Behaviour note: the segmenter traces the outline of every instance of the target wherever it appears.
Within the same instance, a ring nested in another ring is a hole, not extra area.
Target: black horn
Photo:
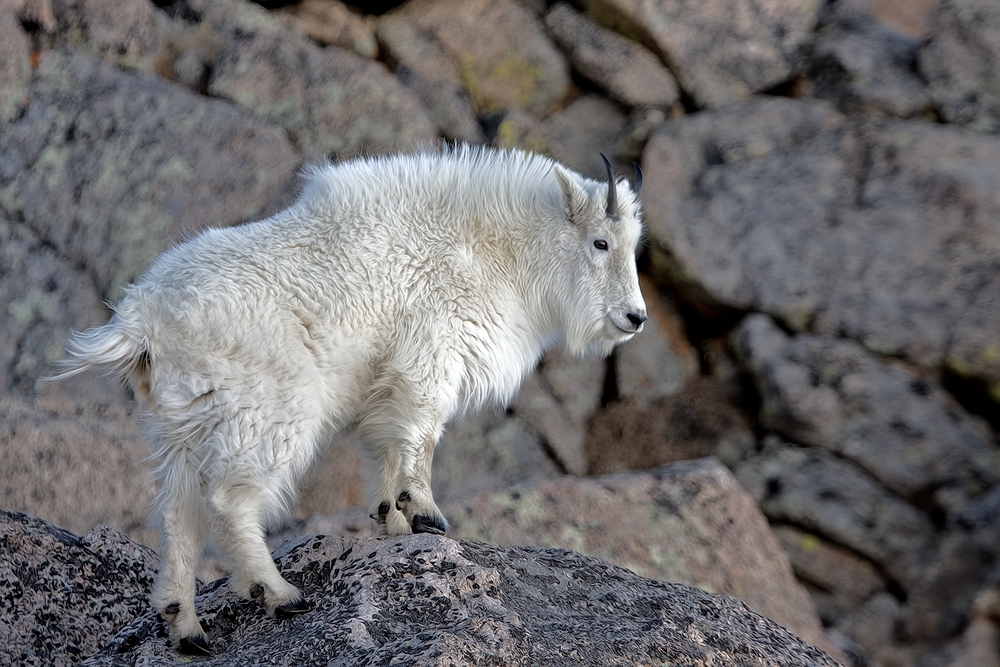
[[[603,153],[600,153],[606,167],[608,175],[608,187],[607,206],[606,213],[607,217],[613,220],[617,220],[619,216],[617,198],[617,190],[614,176],[611,164]]]
[[[643,174],[639,164],[633,161],[632,163],[635,173],[635,183],[634,190],[637,198],[641,197],[641,193],[643,185]]]

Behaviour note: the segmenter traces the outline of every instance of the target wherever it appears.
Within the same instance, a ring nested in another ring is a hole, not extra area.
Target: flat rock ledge
[[[662,665],[683,666],[716,665],[837,665],[833,659],[737,601],[683,585],[658,582],[594,558],[566,550],[522,547],[497,547],[424,534],[397,538],[355,538],[307,535],[286,542],[274,555],[284,576],[303,590],[313,610],[281,623],[268,616],[258,605],[237,598],[223,578],[202,587],[196,603],[213,648],[213,655],[189,661],[207,665]],[[147,606],[127,625],[97,642],[104,647],[84,661],[89,665],[176,665],[178,656],[168,645],[165,625]],[[147,584],[151,566],[146,549],[129,549],[127,538],[110,540],[103,529],[102,551],[115,550],[116,572],[131,558],[133,568]],[[46,657],[50,664],[72,664],[82,659],[79,653],[68,655],[54,640]],[[122,578],[98,567],[85,573],[95,586],[111,586]],[[81,613],[61,599],[47,609],[50,620]],[[30,586],[45,588],[62,576],[51,568],[46,577],[32,576]],[[0,564],[17,571],[18,553],[4,550]],[[47,534],[54,528],[40,521],[38,530]],[[74,543],[72,536],[60,534],[60,544]],[[32,524],[17,519],[21,533]]]

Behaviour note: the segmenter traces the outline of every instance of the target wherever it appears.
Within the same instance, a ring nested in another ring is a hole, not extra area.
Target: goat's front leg
[[[434,501],[431,486],[431,471],[434,450],[439,436],[440,428],[434,433],[405,445],[399,477],[398,493],[396,497],[396,508],[401,511],[413,533],[428,533],[444,535],[449,525]]]

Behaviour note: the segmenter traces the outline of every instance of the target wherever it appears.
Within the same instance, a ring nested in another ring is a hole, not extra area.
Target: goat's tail
[[[44,379],[51,381],[63,380],[88,370],[95,369],[115,374],[138,394],[143,394],[148,388],[150,361],[148,341],[144,336],[126,326],[118,316],[114,316],[106,325],[72,333],[65,345],[66,357],[53,363],[58,374]]]

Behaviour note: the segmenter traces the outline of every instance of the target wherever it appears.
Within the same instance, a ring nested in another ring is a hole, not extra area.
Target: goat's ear
[[[577,222],[581,220],[589,201],[586,193],[574,177],[560,166],[556,164],[555,171],[560,190],[562,203],[566,219],[572,222]]]

